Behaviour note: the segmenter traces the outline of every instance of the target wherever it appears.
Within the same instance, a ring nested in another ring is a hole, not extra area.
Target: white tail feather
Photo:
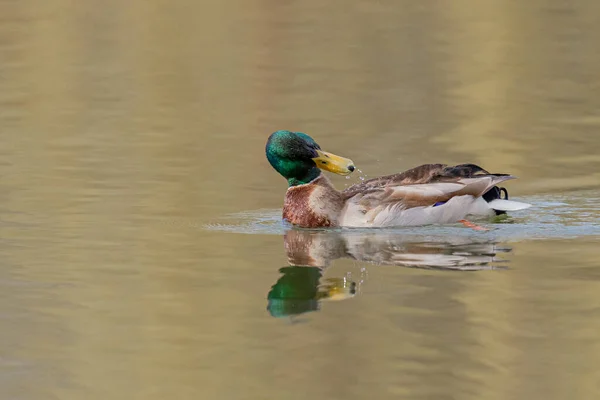
[[[531,204],[501,199],[496,199],[489,202],[489,207],[495,210],[502,211],[513,211],[522,210],[531,207]]]

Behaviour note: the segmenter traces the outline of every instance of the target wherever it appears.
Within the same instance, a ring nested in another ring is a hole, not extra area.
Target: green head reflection
[[[317,267],[293,266],[280,268],[279,272],[283,274],[272,287],[268,295],[268,304],[267,308],[271,315],[275,317],[285,317],[318,310],[319,306],[318,296],[319,290],[318,288],[320,279],[322,275],[321,269]]]

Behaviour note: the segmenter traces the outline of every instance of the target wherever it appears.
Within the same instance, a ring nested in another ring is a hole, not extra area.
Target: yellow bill
[[[318,168],[337,174],[342,175],[348,175],[356,169],[352,160],[319,150],[317,150],[318,156],[312,159],[316,164]]]

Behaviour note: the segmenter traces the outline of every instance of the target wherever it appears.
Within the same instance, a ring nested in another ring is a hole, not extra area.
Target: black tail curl
[[[492,200],[499,199],[508,200],[509,198],[508,191],[503,187],[494,186],[489,190],[482,196],[488,203],[492,201]],[[506,214],[506,211],[496,210],[494,210],[497,216],[498,215]],[[502,193],[504,193],[504,197],[502,197]]]

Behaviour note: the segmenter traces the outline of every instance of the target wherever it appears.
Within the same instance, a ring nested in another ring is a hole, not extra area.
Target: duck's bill
[[[316,164],[318,168],[337,174],[342,175],[348,175],[354,171],[355,167],[353,162],[349,159],[330,153],[319,150],[317,150],[318,156],[312,159]]]

